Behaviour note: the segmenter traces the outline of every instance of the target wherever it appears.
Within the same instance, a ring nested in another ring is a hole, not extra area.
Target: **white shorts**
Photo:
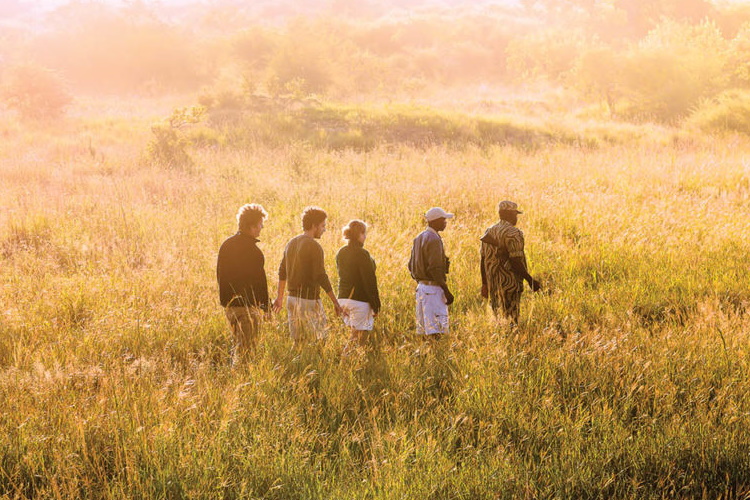
[[[344,324],[356,330],[364,331],[372,330],[374,325],[374,314],[370,304],[366,302],[343,298],[338,300],[345,313],[343,317]]]
[[[288,324],[291,338],[295,340],[301,340],[305,338],[307,333],[313,333],[317,339],[325,339],[327,335],[327,320],[321,299],[314,300],[298,298],[299,297],[287,296]]]
[[[440,334],[449,332],[448,311],[445,295],[441,287],[432,285],[418,284],[416,291],[416,308],[417,334],[424,335]]]

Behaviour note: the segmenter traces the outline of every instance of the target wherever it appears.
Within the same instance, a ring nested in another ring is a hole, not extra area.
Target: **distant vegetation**
[[[78,1],[43,15],[31,11],[39,2],[0,0],[0,281],[0,497],[11,499],[493,499],[579,499],[750,498],[750,48],[750,5],[699,0],[521,0],[516,7],[446,0],[212,0],[179,7],[163,2],[128,1],[121,7]],[[327,344],[292,347],[284,315],[272,315],[264,325],[258,351],[246,366],[230,366],[231,340],[214,281],[217,249],[236,230],[235,209],[248,201],[263,204],[270,214],[260,239],[272,292],[284,244],[300,230],[299,213],[311,203],[328,210],[328,230],[320,240],[334,282],[334,254],[343,243],[339,228],[353,217],[370,223],[366,246],[376,262],[383,306],[369,349],[343,351],[349,334],[329,308],[330,334]],[[520,202],[528,262],[545,291],[523,295],[519,330],[496,321],[480,295],[478,237],[497,220],[496,202],[507,198]],[[437,204],[457,214],[443,234],[451,263],[451,333],[434,345],[414,335],[414,284],[405,268],[413,237],[425,226],[421,213]]]
[[[10,109],[15,111],[23,119],[37,119],[56,118],[63,114],[67,106],[72,102],[72,98],[59,75],[52,71],[38,66],[27,64],[21,64],[7,69],[0,90],[0,99]]]
[[[570,96],[570,112],[598,104],[603,118],[638,122],[651,121],[678,126],[699,107],[704,109],[719,96],[750,88],[750,6],[739,3],[713,3],[706,0],[634,2],[630,1],[562,0],[525,1],[515,8],[486,4],[412,2],[405,4],[336,0],[302,5],[291,2],[259,3],[244,7],[229,3],[196,4],[181,8],[151,7],[136,1],[118,9],[104,4],[71,3],[44,17],[41,30],[5,29],[0,56],[7,64],[25,60],[59,72],[76,91],[150,95],[201,90],[242,92],[270,97],[291,93],[339,102],[365,99],[383,101],[423,98],[438,89],[480,86],[506,89],[543,86],[561,89]]]

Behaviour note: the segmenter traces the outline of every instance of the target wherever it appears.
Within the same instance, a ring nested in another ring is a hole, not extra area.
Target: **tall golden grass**
[[[319,149],[300,142],[273,148],[257,145],[241,150],[211,147],[190,150],[195,165],[187,170],[161,168],[143,161],[151,116],[112,111],[109,119],[80,114],[57,126],[0,124],[0,476],[0,495],[10,498],[590,498],[743,497],[750,493],[750,386],[748,380],[748,274],[750,178],[747,140],[733,137],[668,141],[651,140],[595,147],[550,144],[540,148],[389,145],[359,152]],[[285,241],[299,232],[302,207],[317,203],[329,212],[329,229],[322,239],[330,274],[335,277],[333,257],[342,242],[337,228],[356,216],[371,224],[367,247],[377,262],[383,304],[372,349],[342,356],[347,332],[332,316],[329,343],[294,350],[282,315],[266,322],[258,352],[247,366],[230,367],[230,337],[218,300],[214,271],[217,248],[235,229],[235,209],[245,202],[263,203],[271,215],[260,238],[272,284]],[[495,206],[502,198],[518,201],[532,275],[544,278],[545,293],[523,295],[521,329],[514,334],[495,322],[479,295],[478,238],[496,219]],[[421,213],[435,204],[456,213],[443,237],[453,264],[448,282],[458,299],[451,309],[451,333],[437,345],[424,344],[414,335],[413,286],[405,267],[412,238],[422,229]]]

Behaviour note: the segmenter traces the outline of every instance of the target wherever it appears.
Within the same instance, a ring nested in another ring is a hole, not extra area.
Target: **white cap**
[[[446,212],[446,211],[439,207],[433,207],[426,212],[425,215],[426,220],[429,222],[436,220],[440,218],[444,218],[449,219],[454,217],[454,214]]]

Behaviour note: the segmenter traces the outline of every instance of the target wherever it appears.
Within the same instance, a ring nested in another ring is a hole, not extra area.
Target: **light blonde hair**
[[[366,232],[368,227],[366,222],[356,219],[350,221],[342,230],[342,234],[344,239],[348,240],[355,239],[358,235]]]
[[[256,225],[267,217],[268,215],[265,209],[260,204],[246,204],[239,208],[236,216],[239,230],[245,230]]]

